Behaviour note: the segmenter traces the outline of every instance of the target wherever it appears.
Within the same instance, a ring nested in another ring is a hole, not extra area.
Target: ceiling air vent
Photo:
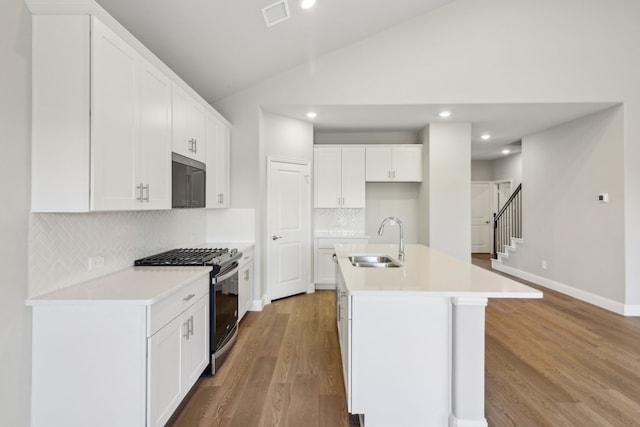
[[[290,17],[288,6],[286,0],[281,0],[262,9],[262,10],[267,28],[286,20]]]

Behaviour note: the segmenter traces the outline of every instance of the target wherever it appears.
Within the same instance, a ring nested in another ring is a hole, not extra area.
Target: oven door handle
[[[215,276],[215,282],[218,283],[227,279],[232,276],[238,272],[238,263],[236,262],[234,267],[229,271],[220,276]]]

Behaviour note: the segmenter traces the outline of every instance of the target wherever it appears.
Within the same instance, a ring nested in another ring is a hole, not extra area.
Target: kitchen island
[[[339,266],[337,276],[337,319],[348,409],[352,414],[362,414],[366,427],[389,426],[445,426],[474,427],[487,426],[484,411],[484,315],[488,298],[542,298],[542,292],[509,279],[421,245],[407,245],[405,261],[398,261],[398,245],[380,244],[358,245],[345,244],[335,246]],[[354,266],[349,257],[370,254],[389,257],[396,267],[376,268]]]

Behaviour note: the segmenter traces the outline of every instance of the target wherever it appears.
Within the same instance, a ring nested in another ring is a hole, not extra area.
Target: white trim
[[[248,311],[262,311],[264,307],[263,301],[260,299],[253,299],[250,306],[248,309]]]
[[[337,285],[333,284],[321,283],[317,283],[314,285],[316,290],[335,290]]]
[[[579,289],[553,280],[498,263],[492,263],[492,268],[497,270],[534,283],[570,296],[624,316],[640,316],[640,305],[627,305],[596,294]]]
[[[449,427],[487,427],[488,425],[486,419],[479,420],[469,419],[458,419],[455,415],[451,414],[449,420]]]

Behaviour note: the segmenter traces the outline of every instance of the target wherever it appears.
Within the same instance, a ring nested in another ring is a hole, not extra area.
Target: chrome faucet
[[[403,238],[403,224],[401,220],[396,217],[386,217],[382,222],[378,230],[378,236],[382,236],[384,228],[387,222],[392,221],[399,225],[399,248],[398,261],[405,261],[404,243]]]

